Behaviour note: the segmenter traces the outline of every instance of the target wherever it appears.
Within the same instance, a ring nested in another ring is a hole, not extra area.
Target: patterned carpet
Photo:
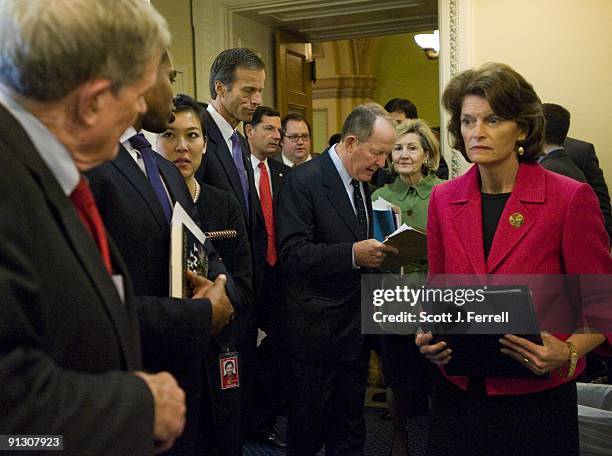
[[[381,419],[383,410],[379,408],[366,407],[365,413],[367,433],[366,435],[365,456],[386,456],[390,454],[392,430],[390,422]],[[411,456],[425,456],[425,440],[428,424],[428,416],[409,418],[407,429],[410,446]],[[284,451],[265,445],[251,444],[247,444],[244,448],[243,456],[280,456],[284,455]],[[279,420],[277,431],[282,435],[284,435],[286,420]],[[324,455],[324,451],[319,454]]]

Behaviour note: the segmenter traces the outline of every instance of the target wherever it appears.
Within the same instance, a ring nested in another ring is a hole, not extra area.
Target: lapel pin
[[[523,215],[520,213],[516,212],[512,214],[511,214],[509,218],[509,221],[510,225],[516,228],[520,228],[524,223],[525,220]]]
[[[279,177],[283,177],[283,173],[279,173]]]

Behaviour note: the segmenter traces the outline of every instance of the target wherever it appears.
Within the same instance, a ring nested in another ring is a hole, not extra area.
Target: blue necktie
[[[231,137],[232,147],[232,155],[240,180],[242,188],[247,214],[249,213],[249,190],[247,174],[245,169],[242,150],[239,139],[238,134],[235,130]]]
[[[147,176],[152,187],[161,205],[167,221],[170,222],[172,214],[172,208],[161,178],[154,154],[150,144],[143,134],[139,133],[130,138],[129,141],[132,146],[140,152],[144,163]]]

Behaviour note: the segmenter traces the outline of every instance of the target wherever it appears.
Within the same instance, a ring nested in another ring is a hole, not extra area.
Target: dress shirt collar
[[[294,167],[296,165],[291,161],[281,152],[282,162],[286,165],[290,167]],[[302,162],[299,164],[302,164],[312,159],[312,154],[309,154],[307,158]]]
[[[49,168],[61,187],[64,193],[68,196],[74,191],[80,179],[80,174],[73,159],[68,150],[49,129],[24,107],[7,93],[0,89],[0,102],[17,120],[22,126],[31,140],[41,158]]]
[[[146,169],[140,153],[137,149],[132,146],[129,140],[130,138],[138,133],[133,126],[129,126],[120,138],[120,142],[127,151],[132,158],[143,172],[146,176]]]
[[[328,152],[332,161],[340,176],[343,183],[346,188],[351,188],[351,182],[353,178],[350,175],[344,164],[338,155],[336,151],[336,144],[330,147],[329,152]]]
[[[294,165],[294,163],[288,159],[285,155],[281,153],[282,161],[286,166],[293,167]]]
[[[390,190],[401,200],[404,200],[408,195],[412,187],[421,199],[427,199],[430,195],[434,187],[439,181],[435,173],[431,173],[423,178],[420,182],[415,185],[409,185],[398,176],[396,178],[389,186]]]
[[[137,132],[133,126],[129,126],[126,130],[121,136],[119,141],[126,147],[126,143],[130,145],[131,148],[131,144],[129,143],[129,139],[133,136],[137,134]]]
[[[261,160],[254,155],[252,154],[251,153],[250,158],[253,170],[255,170],[259,167],[259,163],[262,162],[264,163],[267,168],[269,167],[266,158],[263,159],[265,160]]]
[[[231,141],[231,137],[235,130],[227,121],[222,115],[218,113],[218,112],[210,102],[207,107],[207,111],[208,111],[218,127],[222,135],[226,142]]]

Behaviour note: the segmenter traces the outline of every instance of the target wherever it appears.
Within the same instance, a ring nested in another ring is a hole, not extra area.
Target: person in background
[[[237,301],[233,304],[238,314],[245,303],[252,303],[253,293],[251,287],[251,256],[247,232],[239,203],[231,193],[200,182],[195,177],[195,172],[199,167],[206,150],[206,134],[202,126],[200,105],[188,95],[178,94],[174,100],[174,119],[158,137],[157,146],[160,153],[177,167],[185,181],[194,205],[193,217],[203,231],[208,233],[235,230],[235,235],[213,239],[209,233],[208,237],[223,261],[224,265],[234,282],[234,288]],[[240,388],[224,388],[220,381],[219,361],[218,357],[228,351],[236,350],[235,319],[226,329],[232,335],[222,343],[214,339],[206,358],[206,365],[212,400],[213,418],[201,425],[201,433],[206,434],[209,441],[207,449],[216,448],[222,455],[241,455],[240,422]],[[226,366],[230,364],[235,368],[231,361],[227,361]]]
[[[195,174],[206,152],[206,135],[201,118],[203,106],[185,94],[175,96],[174,105],[175,120],[169,124],[167,129],[159,135],[157,145],[159,152],[167,159],[175,164],[185,180],[194,204],[194,218],[205,233],[235,231],[233,235],[222,235],[215,239],[208,236],[234,281],[237,298],[237,314],[244,305],[250,306],[253,300],[251,269],[251,254],[247,231],[240,204],[231,193],[196,180]],[[231,338],[227,348],[214,343],[206,358],[213,401],[214,421],[207,423],[208,429],[202,432],[212,434],[213,446],[223,454],[232,455],[241,454],[240,420],[240,388],[224,389],[219,381],[219,363],[217,357],[226,349],[234,350],[236,341],[240,337],[234,320],[230,326]]]
[[[324,443],[327,455],[362,454],[365,440],[365,425],[363,411],[370,347],[361,331],[360,299],[361,275],[380,265],[388,253],[398,253],[395,249],[372,238],[372,211],[366,183],[378,168],[382,167],[395,142],[394,123],[380,105],[371,103],[358,106],[348,116],[343,126],[341,142],[316,158],[292,170],[285,178],[279,198],[277,219],[279,254],[283,275],[286,279],[286,298],[282,305],[283,342],[289,356],[290,372],[289,410],[287,428],[287,456],[315,455]]]
[[[572,160],[584,174],[589,184],[595,192],[599,201],[600,208],[604,217],[606,229],[612,240],[612,210],[610,202],[610,196],[603,172],[599,165],[599,161],[593,144],[588,142],[573,138],[567,137],[564,142],[564,147],[567,153]]]
[[[291,167],[299,165],[312,159],[311,150],[311,130],[310,126],[304,117],[298,114],[292,113],[282,118],[281,123],[281,127],[282,135],[280,144],[281,148],[281,152],[275,159],[281,161],[287,166]]]
[[[246,48],[231,48],[219,53],[211,66],[209,85],[211,100],[202,114],[203,126],[207,136],[207,151],[196,174],[198,181],[231,192],[240,203],[250,243],[252,263],[252,289],[257,290],[262,282],[267,245],[267,235],[264,218],[255,186],[253,171],[249,159],[250,154],[248,142],[237,129],[240,123],[250,121],[257,107],[261,104],[266,75],[264,62],[255,52]],[[235,332],[239,337],[236,341],[240,354],[237,369],[240,374],[242,435],[246,437],[253,412],[252,408],[256,370],[257,310],[253,301],[243,308],[235,323]]]
[[[276,222],[278,197],[285,177],[291,169],[277,160],[270,160],[277,152],[281,134],[281,120],[279,112],[267,106],[258,106],[251,121],[245,124],[245,133],[249,142],[255,184],[264,217],[268,239],[262,283],[256,291],[258,326],[260,330],[259,343],[257,350],[257,376],[256,393],[253,398],[254,408],[258,412],[253,414],[250,428],[247,439],[251,441],[269,444],[283,449],[287,444],[273,428],[278,416],[284,415],[287,384],[285,355],[279,339],[279,310],[282,299],[282,280],[278,260],[276,236]]]
[[[394,181],[375,191],[372,195],[372,202],[381,197],[401,209],[401,222],[421,231],[426,232],[429,199],[433,188],[442,182],[435,174],[439,162],[440,154],[439,144],[430,128],[422,119],[413,119],[400,121],[396,127],[397,139],[391,153],[391,163],[394,171],[397,175]],[[393,425],[393,439],[392,456],[403,456],[409,453],[406,431],[406,422],[410,412],[427,410],[428,395],[430,391],[430,368],[414,344],[414,335],[384,334],[380,337],[384,377]],[[427,270],[427,259],[404,266],[404,274],[417,273],[425,274]]]
[[[168,271],[170,260],[170,248],[172,207],[178,202],[189,214],[193,205],[188,190],[180,173],[173,164],[154,151],[142,131],[162,132],[174,118],[172,80],[175,72],[168,52],[162,58],[155,84],[143,96],[148,109],[122,134],[119,153],[115,159],[88,172],[87,176],[106,227],[114,238],[134,281],[144,366],[151,371],[168,371],[174,374],[187,394],[187,413],[185,431],[172,448],[169,454],[202,454],[213,445],[199,436],[200,429],[205,428],[213,412],[210,404],[211,392],[205,363],[212,344],[226,337],[227,331],[221,331],[227,326],[234,311],[232,303],[237,303],[233,282],[209,240],[204,245],[208,260],[208,277],[202,278],[194,275],[190,281],[193,288],[190,299],[178,299],[170,297],[170,277]]]
[[[385,105],[385,109],[389,112],[394,121],[398,123],[406,119],[418,119],[418,114],[417,107],[410,100],[399,98],[392,98]],[[448,166],[442,154],[440,154],[440,160],[438,168],[436,171],[436,175],[441,179],[446,180],[449,178],[449,171]],[[376,176],[374,180],[375,183],[380,183],[379,187],[385,184],[382,176]]]
[[[595,195],[588,185],[544,169],[536,163],[542,152],[544,121],[541,103],[531,84],[509,66],[497,62],[457,74],[445,89],[442,98],[444,106],[450,114],[448,128],[454,140],[453,145],[474,166],[463,175],[435,187],[430,199],[427,231],[429,275],[458,274],[483,276],[487,274],[558,275],[564,285],[571,275],[610,274],[612,270],[608,239]],[[581,314],[576,313],[576,304],[565,284],[562,289],[552,295],[533,290],[535,311],[545,328],[551,320],[543,309],[554,308],[554,315],[580,328],[590,325],[592,333],[557,334],[541,333],[542,345],[509,333],[499,339],[500,351],[539,378],[488,378],[445,375],[444,366],[453,358],[453,346],[443,340],[432,344],[432,334],[417,334],[416,341],[422,354],[442,368],[434,388],[428,443],[428,455],[517,454],[544,455],[579,455],[576,377],[584,370],[584,355],[604,343],[607,350],[612,337],[597,332],[597,327],[610,327],[610,291],[594,292],[592,287],[580,288]]]
[[[331,135],[328,141],[328,146],[330,147],[339,142],[340,142],[341,138],[341,134],[339,133],[334,133],[336,134]]]
[[[410,101],[406,99],[398,98],[393,98],[388,101],[385,105],[385,109],[390,115],[395,122],[398,123],[406,119],[417,119],[418,117],[417,107]]]
[[[50,435],[62,435],[65,454],[149,454],[170,448],[185,426],[185,394],[169,373],[148,374],[142,371],[141,349],[132,282],[121,255],[106,230],[83,173],[116,157],[120,135],[147,108],[142,96],[154,85],[161,56],[171,41],[166,22],[147,2],[139,0],[109,0],[103,4],[86,0],[24,1],[6,0],[0,1],[0,254],[0,428],[5,435],[46,435],[51,443],[47,448],[56,450],[61,442]],[[119,35],[125,41],[121,47],[113,39]]]
[[[545,168],[549,170],[572,178],[580,182],[586,182],[586,178],[582,172],[568,156],[563,146],[565,140],[570,126],[570,113],[566,109],[559,105],[545,102],[542,106],[545,119],[544,151],[544,155],[539,159],[539,163]]]

